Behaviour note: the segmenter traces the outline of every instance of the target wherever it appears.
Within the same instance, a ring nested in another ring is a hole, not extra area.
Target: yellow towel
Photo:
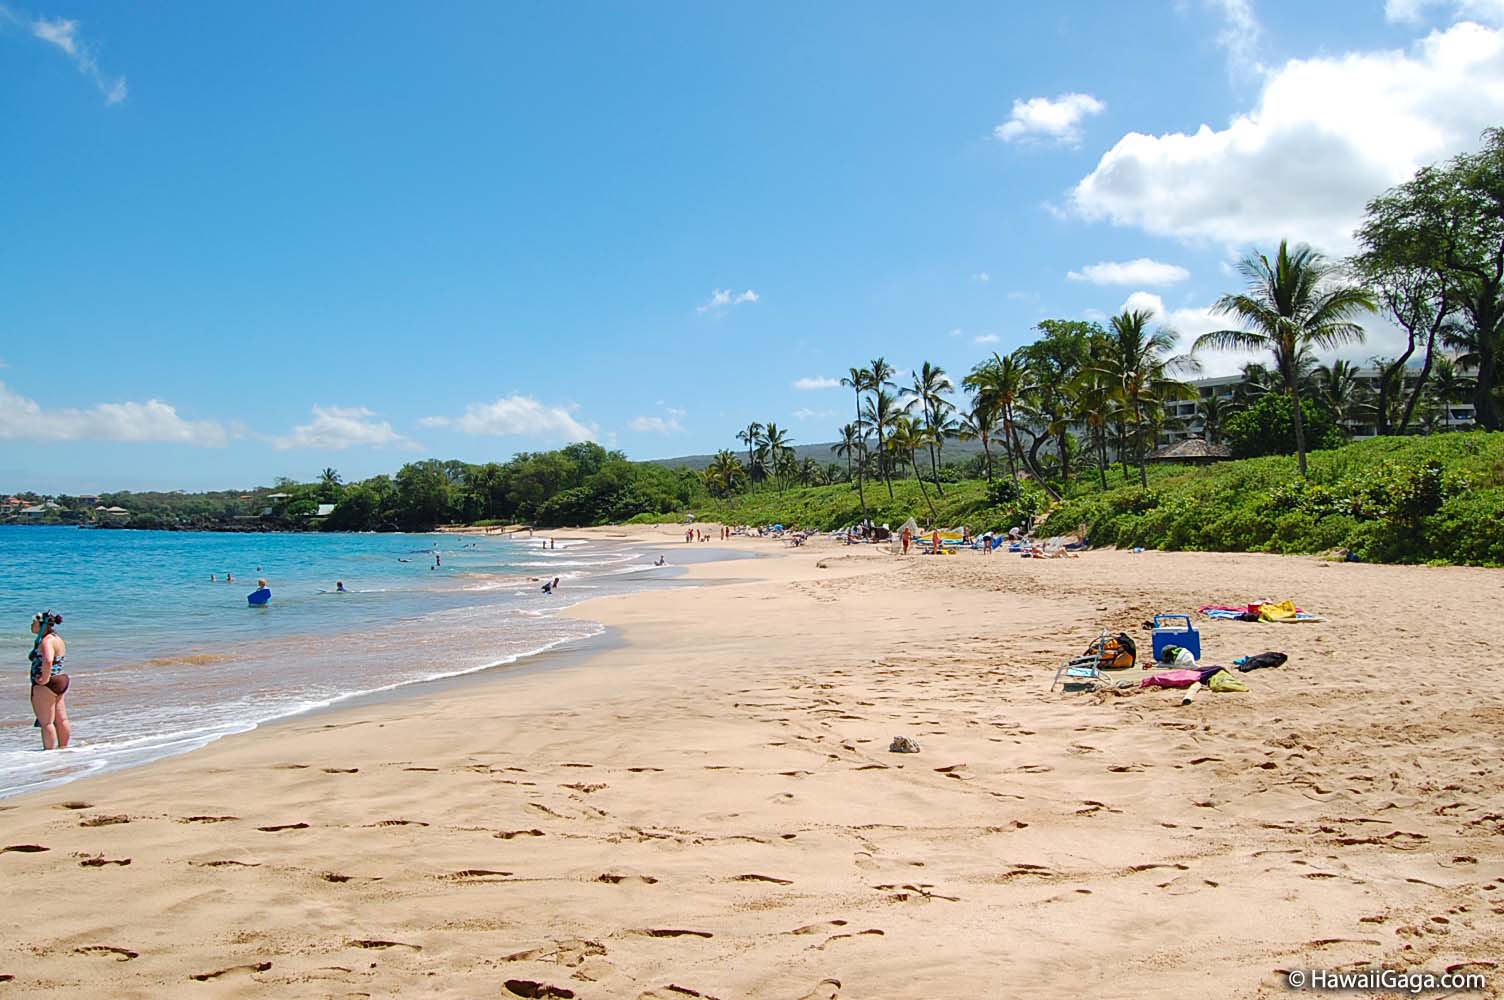
[[[1260,619],[1265,622],[1279,622],[1295,618],[1297,610],[1292,600],[1287,600],[1279,603],[1267,603],[1260,606]]]

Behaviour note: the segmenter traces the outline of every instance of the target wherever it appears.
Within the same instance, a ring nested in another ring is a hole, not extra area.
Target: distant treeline
[[[74,503],[75,497],[55,497],[64,509],[38,523],[95,521],[102,527],[263,531],[267,530],[418,531],[449,523],[524,523],[550,527],[592,525],[687,509],[706,497],[702,476],[690,470],[627,461],[623,454],[592,443],[578,443],[553,451],[518,454],[509,462],[476,464],[432,459],[407,464],[397,472],[346,484],[337,470],[327,467],[313,483],[279,479],[272,487],[246,491],[110,493],[99,495],[98,505],[123,507],[129,515],[98,520],[92,516],[93,504]]]

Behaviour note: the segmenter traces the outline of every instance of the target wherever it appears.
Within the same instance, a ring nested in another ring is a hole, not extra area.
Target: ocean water
[[[525,656],[599,633],[599,625],[560,617],[559,610],[588,598],[672,584],[673,569],[652,566],[659,551],[595,541],[557,539],[555,549],[543,549],[543,538],[401,534],[247,534],[98,530],[0,525],[0,649],[12,665],[11,695],[0,695],[0,797],[194,749],[217,738],[363,694],[509,664]],[[66,751],[42,753],[28,699],[31,615],[47,607],[63,614],[75,745]],[[266,577],[274,594],[266,607],[250,608],[245,597]],[[562,578],[558,594],[541,594],[542,580]],[[691,555],[669,549],[672,563]],[[333,593],[339,579],[350,592]]]

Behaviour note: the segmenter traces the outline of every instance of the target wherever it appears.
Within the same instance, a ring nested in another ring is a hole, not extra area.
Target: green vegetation
[[[1194,469],[1166,467],[1151,477],[1150,489],[1122,488],[1072,497],[1051,513],[1050,525],[1086,524],[1093,545],[1140,546],[1160,549],[1310,553],[1345,550],[1366,561],[1407,562],[1433,561],[1504,566],[1504,436],[1477,432],[1426,437],[1383,437],[1310,454],[1307,477],[1302,477],[1292,456],[1265,457]]]

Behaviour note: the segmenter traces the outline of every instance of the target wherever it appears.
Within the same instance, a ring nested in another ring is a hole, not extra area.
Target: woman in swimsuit
[[[37,637],[30,655],[31,702],[36,718],[35,725],[41,728],[43,747],[47,750],[68,747],[71,736],[71,727],[66,710],[65,695],[69,687],[69,677],[63,670],[66,648],[64,640],[54,629],[63,622],[63,616],[48,610],[34,615],[31,630]]]

